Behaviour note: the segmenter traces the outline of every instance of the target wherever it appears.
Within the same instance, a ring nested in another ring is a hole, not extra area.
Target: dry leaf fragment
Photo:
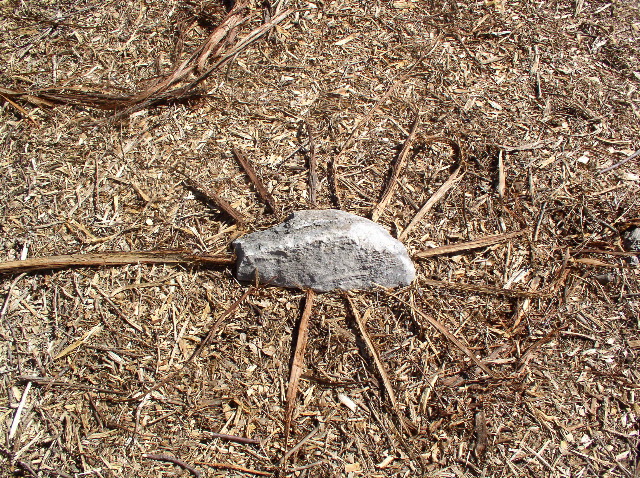
[[[356,34],[352,34],[336,42],[334,45],[338,46],[342,46],[348,43],[354,39],[355,39],[357,35]]]
[[[387,468],[395,459],[395,456],[388,456],[384,458],[383,461],[378,464],[375,465],[376,468],[381,469]]]
[[[90,338],[94,335],[98,333],[102,330],[102,324],[98,324],[84,334],[84,336],[72,344],[67,347],[55,356],[54,359],[55,360],[59,359],[67,355],[86,342]]]
[[[351,89],[347,87],[342,87],[329,92],[330,95],[342,97],[347,97],[350,95]]]
[[[338,397],[339,401],[353,412],[355,413],[357,409],[357,404],[345,394],[338,394]]]
[[[361,467],[360,463],[356,462],[354,463],[349,463],[345,464],[345,471],[346,473],[355,472],[361,472]]]

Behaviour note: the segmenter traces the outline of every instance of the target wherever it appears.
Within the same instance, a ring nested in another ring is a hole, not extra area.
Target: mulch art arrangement
[[[636,236],[639,220],[640,8],[636,1],[412,1],[371,2],[237,1],[23,2],[0,0],[0,178],[0,456],[0,477],[244,476],[639,477],[640,294]],[[372,218],[406,246],[417,268],[417,280],[404,288],[322,293],[237,282],[233,240],[280,223],[294,210],[333,208]]]

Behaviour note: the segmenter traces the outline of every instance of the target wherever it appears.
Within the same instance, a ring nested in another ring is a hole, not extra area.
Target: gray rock
[[[237,278],[241,281],[254,281],[257,275],[260,282],[291,288],[310,288],[320,292],[334,290],[369,289],[379,285],[386,287],[409,285],[415,277],[415,268],[403,244],[390,236],[384,228],[369,220],[346,212],[335,210],[305,210],[293,213],[285,222],[266,230],[246,235],[233,242],[237,258]]]
[[[627,251],[634,252],[640,252],[640,227],[633,227],[622,233],[623,243],[624,247]]]

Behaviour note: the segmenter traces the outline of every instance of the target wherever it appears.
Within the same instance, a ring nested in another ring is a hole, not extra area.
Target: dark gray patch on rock
[[[640,252],[640,227],[633,227],[622,233],[622,238],[624,247],[627,251],[634,252]]]
[[[241,281],[254,281],[257,276],[260,282],[288,288],[310,288],[320,292],[335,290],[370,289],[378,285],[389,287],[405,286],[411,283],[415,277],[415,268],[403,244],[389,235],[383,227],[369,220],[346,212],[335,210],[306,210],[293,213],[285,222],[266,230],[246,235],[233,242],[237,259],[237,278]]]

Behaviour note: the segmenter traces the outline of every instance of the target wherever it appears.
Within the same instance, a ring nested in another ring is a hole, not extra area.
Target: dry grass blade
[[[424,278],[426,279],[420,279],[420,286],[430,286],[454,290],[474,292],[484,294],[518,298],[546,298],[551,296],[552,292],[538,292],[520,291],[486,286],[480,285],[451,282]]]
[[[131,264],[178,264],[194,266],[229,266],[235,264],[235,255],[221,255],[195,254],[183,251],[145,251],[143,252],[112,252],[77,254],[32,258],[21,261],[0,262],[0,274],[13,274],[62,269],[76,267],[96,267],[119,266]]]
[[[54,356],[52,360],[57,360],[66,356],[75,350],[89,340],[92,336],[97,334],[102,331],[102,324],[98,324],[84,334],[81,338],[70,345]]]
[[[256,172],[248,158],[237,148],[233,146],[233,153],[239,163],[256,189],[258,194],[261,199],[267,206],[272,213],[276,213],[277,211],[274,198],[268,191],[259,177],[258,177]]]
[[[397,182],[401,172],[415,139],[420,121],[420,116],[418,112],[415,119],[411,130],[396,161],[394,163],[392,167],[392,171],[387,183],[381,199],[371,212],[371,217],[373,221],[376,221],[381,215],[391,199],[397,187]]]
[[[11,283],[6,294],[3,304],[2,308],[0,310],[0,324],[1,324],[4,316],[8,308],[11,301],[12,294],[15,287],[19,280],[21,280],[27,273],[23,273],[16,276]]]
[[[381,359],[377,348],[367,330],[365,323],[370,314],[370,310],[365,311],[365,316],[361,317],[351,297],[345,293],[345,297],[349,306],[350,311],[356,323],[361,336],[366,345],[370,355],[373,359],[392,407],[401,425],[404,425],[413,430],[418,428],[401,414],[393,387],[385,367]]]
[[[459,165],[445,182],[429,199],[416,214],[411,221],[398,238],[402,242],[407,236],[432,208],[450,189],[464,177],[464,173],[460,176],[461,166]]]
[[[304,368],[304,357],[308,336],[308,332],[309,320],[311,315],[315,293],[310,289],[306,291],[305,306],[298,327],[296,343],[287,390],[286,397],[285,424],[285,444],[288,443],[288,439],[290,434],[290,428],[297,395],[299,380]]]
[[[455,253],[476,249],[493,245],[508,241],[514,238],[519,237],[526,233],[528,229],[521,229],[523,230],[513,232],[488,236],[472,241],[442,246],[419,252],[413,255],[415,259],[424,259],[440,255]]]
[[[239,224],[243,224],[247,219],[229,203],[224,199],[214,192],[210,190],[201,184],[191,179],[187,178],[184,182],[185,187],[193,193],[197,197],[213,205]]]
[[[32,383],[28,381],[21,396],[21,398],[17,407],[9,430],[8,439],[10,441],[12,441],[17,431],[28,395],[32,385]]]
[[[413,311],[441,333],[452,343],[457,347],[475,363],[480,368],[491,377],[495,379],[502,378],[494,372],[481,360],[476,357],[474,353],[450,332],[444,325],[434,318],[426,314],[414,306],[400,298],[396,295],[390,293],[388,294],[406,306],[411,308]]]

